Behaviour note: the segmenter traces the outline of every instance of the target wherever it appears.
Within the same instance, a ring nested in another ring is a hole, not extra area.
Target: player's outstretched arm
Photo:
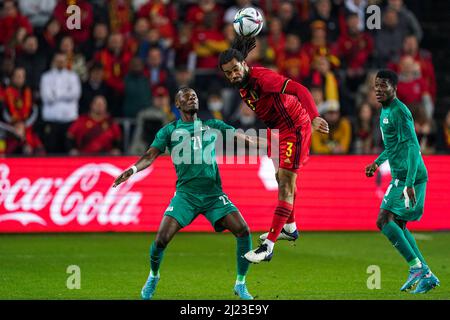
[[[152,164],[157,157],[161,154],[160,150],[154,147],[150,147],[142,157],[130,168],[126,170],[120,175],[118,176],[114,182],[113,187],[116,187],[125,181],[135,173],[139,171],[143,170]]]
[[[251,146],[263,148],[267,148],[267,139],[265,139],[261,137],[255,137],[246,135],[240,132],[236,132],[235,137],[236,140],[241,142],[248,143],[249,146]]]
[[[312,96],[308,89],[304,86],[290,79],[288,79],[285,86],[284,93],[293,95],[297,96],[300,101],[305,108],[312,122],[312,125],[315,130],[321,133],[328,134],[329,130],[328,124],[326,120],[320,117],[316,106]]]

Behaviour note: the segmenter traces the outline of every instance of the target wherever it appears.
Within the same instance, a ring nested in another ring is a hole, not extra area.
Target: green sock
[[[385,224],[381,231],[389,240],[404,258],[408,264],[417,258],[417,257],[414,251],[405,236],[402,229],[393,221],[390,221],[386,224]]]
[[[156,243],[152,243],[150,250],[150,259],[151,271],[151,275],[154,276],[158,275],[159,268],[164,254],[164,249],[166,248],[159,248],[154,244]]]
[[[414,251],[417,257],[421,262],[422,264],[427,265],[424,258],[421,253],[413,236],[409,230],[405,228],[403,231],[405,237],[408,241],[410,245]]]
[[[245,253],[246,253],[252,249],[252,243],[251,236],[249,235],[247,236],[242,237],[238,237],[236,238],[237,244],[237,282],[245,282],[245,277],[248,271],[250,263],[243,257]]]

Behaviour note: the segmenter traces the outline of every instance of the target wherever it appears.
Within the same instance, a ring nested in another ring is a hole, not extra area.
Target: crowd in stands
[[[257,38],[257,46],[248,56],[248,65],[269,67],[309,87],[321,114],[330,124],[330,135],[313,132],[311,152],[315,154],[378,154],[383,148],[378,122],[380,107],[373,89],[376,72],[379,68],[390,68],[399,74],[398,97],[411,109],[423,154],[450,153],[450,110],[442,120],[434,117],[437,89],[431,53],[419,46],[424,36],[419,22],[402,0],[261,0],[257,1],[243,0],[230,1],[208,0],[2,0],[0,12],[0,155],[22,155],[139,154],[144,152],[161,126],[180,117],[173,101],[178,87],[190,86],[196,89],[200,102],[200,117],[221,119],[239,128],[265,128],[251,110],[241,103],[237,90],[226,82],[217,64],[219,53],[228,48],[236,35],[232,25],[234,15],[240,8],[253,6],[262,10],[265,20],[264,29]],[[366,7],[375,3],[381,7],[381,29],[368,29]],[[67,21],[73,12],[68,13],[67,8],[73,4],[80,8],[81,29],[71,28]]]

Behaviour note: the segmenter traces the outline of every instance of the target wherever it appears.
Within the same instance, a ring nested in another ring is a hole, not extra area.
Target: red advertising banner
[[[137,157],[82,157],[78,158],[20,158],[2,159],[0,163],[0,232],[93,232],[112,231],[123,232],[156,231],[175,190],[176,175],[170,157],[161,157],[149,168],[133,176],[118,188],[111,187],[116,176],[136,161]],[[364,174],[364,166],[374,160],[375,156],[313,156],[299,174],[297,200],[295,206],[297,221],[300,230],[376,230],[375,223],[381,201],[390,179],[388,164],[381,167],[377,176],[367,179]],[[274,175],[274,169],[270,158],[254,159],[253,164],[220,164],[220,170],[224,191],[242,213],[252,231],[267,231],[277,202],[277,186]],[[409,224],[412,230],[450,230],[450,202],[447,197],[450,192],[450,156],[426,156],[425,161],[429,174],[424,216],[421,221]],[[214,231],[207,220],[201,215],[184,231]]]

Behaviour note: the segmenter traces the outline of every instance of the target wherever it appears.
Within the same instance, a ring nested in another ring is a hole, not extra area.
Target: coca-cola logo
[[[41,177],[32,182],[28,177],[23,177],[15,181],[10,180],[10,167],[5,164],[0,164],[0,223],[7,221],[19,221],[23,226],[33,223],[45,226],[51,223],[58,226],[63,226],[76,221],[79,225],[84,226],[94,221],[101,225],[119,225],[138,224],[141,211],[140,203],[142,198],[142,193],[131,190],[134,184],[149,175],[153,171],[152,167],[135,174],[117,188],[110,188],[114,180],[123,170],[109,163],[88,163],[78,168],[66,177]],[[46,221],[44,211],[48,210],[48,217]]]

